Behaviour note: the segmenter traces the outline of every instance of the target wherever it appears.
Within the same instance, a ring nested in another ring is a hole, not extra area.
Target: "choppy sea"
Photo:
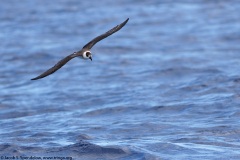
[[[183,0],[179,1],[171,0],[144,0],[140,1],[126,0],[119,1],[105,0],[101,1],[97,0],[88,1],[68,0],[35,1],[31,0],[2,0],[0,7],[0,154],[0,159],[58,159],[65,160],[69,159],[80,160],[84,159],[153,160],[201,160],[205,159],[230,160],[240,160],[240,4],[238,0]],[[72,60],[57,72],[43,79],[35,81],[30,80],[54,65],[59,60],[72,53],[79,50],[89,41],[125,20],[130,17],[129,22],[118,32],[96,44],[92,49],[93,61],[87,61],[76,58]]]

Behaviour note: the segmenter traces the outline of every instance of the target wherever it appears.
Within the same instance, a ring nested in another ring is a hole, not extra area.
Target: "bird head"
[[[85,51],[84,53],[83,51],[82,57],[85,59],[90,59],[92,62],[92,55],[90,51]]]

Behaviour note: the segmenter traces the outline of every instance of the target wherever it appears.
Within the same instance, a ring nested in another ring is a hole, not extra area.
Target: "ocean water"
[[[240,24],[240,4],[238,0],[219,1],[209,0],[184,0],[180,1],[168,0],[134,1],[127,0],[119,1],[105,0],[101,1],[55,0],[50,1],[14,0],[1,1],[0,10],[0,121],[0,159],[89,159],[150,160],[161,159],[165,160],[240,159]],[[118,32],[96,44],[92,49],[93,61],[87,61],[76,58],[72,60],[55,73],[43,79],[35,81],[30,80],[51,67],[62,58],[82,48],[87,42],[125,20],[130,17],[129,22]]]

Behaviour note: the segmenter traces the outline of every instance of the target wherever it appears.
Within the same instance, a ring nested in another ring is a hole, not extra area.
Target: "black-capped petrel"
[[[90,50],[96,43],[109,36],[121,29],[124,25],[128,22],[129,18],[125,20],[125,21],[111,29],[105,33],[99,36],[98,36],[89,42],[79,51],[73,53],[69,55],[61,60],[51,68],[46,71],[40,75],[30,80],[35,80],[43,78],[55,72],[59,69],[69,61],[74,58],[77,57],[79,57],[85,59],[90,59],[92,62],[92,55]]]

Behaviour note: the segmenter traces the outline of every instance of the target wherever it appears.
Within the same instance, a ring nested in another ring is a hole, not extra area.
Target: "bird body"
[[[85,45],[82,49],[67,56],[61,60],[51,68],[46,71],[38,76],[30,80],[35,80],[43,78],[49,75],[54,73],[55,72],[67,63],[67,62],[76,57],[79,57],[85,59],[90,59],[92,62],[92,56],[91,51],[90,51],[93,46],[98,42],[107,37],[111,35],[119,30],[128,22],[129,18],[125,20],[125,21],[111,29],[105,33],[101,35],[96,37]]]

